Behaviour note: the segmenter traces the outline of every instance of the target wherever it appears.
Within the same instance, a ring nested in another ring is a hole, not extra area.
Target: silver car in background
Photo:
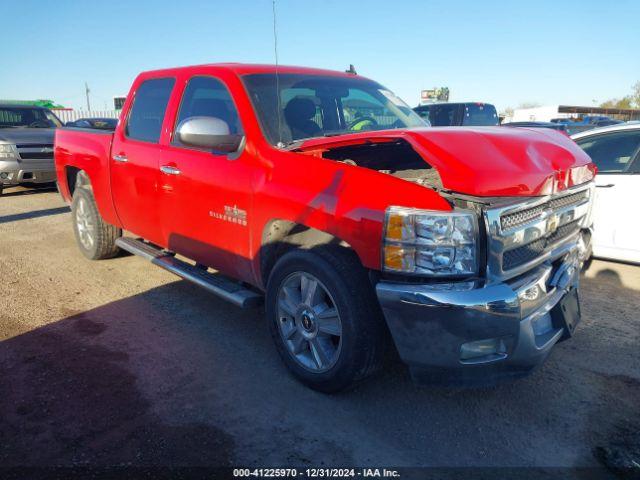
[[[56,178],[53,156],[53,148],[55,128],[62,126],[62,122],[47,108],[27,105],[0,104],[0,195],[4,188],[27,183],[32,184],[44,184],[55,182]]]

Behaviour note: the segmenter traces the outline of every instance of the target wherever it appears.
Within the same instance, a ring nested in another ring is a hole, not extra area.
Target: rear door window
[[[175,81],[173,78],[161,78],[144,81],[138,88],[136,92],[125,130],[125,134],[129,138],[146,142],[154,143],[158,143],[160,137],[162,125],[166,109]]]

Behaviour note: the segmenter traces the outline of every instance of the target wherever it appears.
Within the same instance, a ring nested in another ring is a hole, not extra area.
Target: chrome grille
[[[569,206],[578,204],[587,198],[588,191],[586,190],[572,194],[550,199],[547,203],[511,213],[501,216],[501,225],[503,229],[517,228],[541,217],[545,210],[554,210],[563,208]]]
[[[519,204],[485,210],[484,214],[487,227],[487,274],[490,279],[503,280],[526,272],[553,256],[559,254],[560,250],[570,248],[577,232],[586,225],[589,216],[593,191],[593,182],[556,195],[530,199]]]
[[[588,190],[584,190],[573,194],[563,196],[558,198],[554,198],[550,200],[547,204],[548,208],[555,209],[563,208],[568,206],[577,204],[585,200],[588,196]]]
[[[580,229],[579,221],[574,221],[560,227],[547,237],[547,243],[552,244],[557,242],[567,237],[576,232]]]
[[[522,225],[528,223],[533,220],[540,217],[540,216],[544,210],[543,206],[537,206],[535,207],[520,211],[507,215],[501,217],[501,223],[503,229],[508,229],[517,227]]]
[[[534,259],[543,253],[546,248],[568,237],[579,230],[580,226],[578,221],[574,221],[560,227],[548,236],[525,245],[505,252],[503,256],[503,270],[507,271],[524,264]]]
[[[53,144],[20,144],[16,146],[21,159],[29,160],[32,159],[53,159],[54,156],[53,151]]]
[[[542,254],[546,245],[546,239],[541,239],[517,248],[505,252],[503,258],[503,266],[504,270],[509,270],[532,260]]]

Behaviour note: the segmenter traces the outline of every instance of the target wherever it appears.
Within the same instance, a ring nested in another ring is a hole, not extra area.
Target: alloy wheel
[[[323,372],[329,369],[336,363],[341,349],[342,325],[340,315],[335,303],[328,290],[318,278],[306,272],[294,272],[287,277],[280,286],[277,299],[278,323],[279,331],[290,354],[301,366],[315,373]]]
[[[79,239],[83,247],[88,250],[93,247],[95,241],[94,236],[94,223],[89,208],[85,199],[83,198],[79,198],[76,207],[75,216]]]

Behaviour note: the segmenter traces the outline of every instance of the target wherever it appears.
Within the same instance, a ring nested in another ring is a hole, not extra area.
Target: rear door
[[[640,195],[640,162],[639,158],[640,144],[640,129],[611,131],[578,139],[577,142],[592,159],[599,169],[596,178],[596,194],[594,206],[594,255],[603,257],[627,261],[640,261],[640,221],[637,214],[638,199]]]
[[[134,87],[132,104],[125,118],[123,127],[116,130],[111,152],[111,184],[115,208],[124,228],[154,243],[161,244],[162,237],[161,233],[160,210],[158,204],[158,190],[159,164],[163,149],[160,140],[166,110],[175,82],[175,78],[154,78],[142,81]]]
[[[207,266],[213,267],[240,279],[252,279],[248,221],[251,214],[253,166],[251,162],[252,157],[243,149],[233,154],[224,154],[182,144],[177,140],[176,129],[181,122],[191,117],[215,117],[227,123],[231,134],[243,134],[242,123],[231,95],[225,84],[216,77],[208,75],[198,75],[188,78],[172,130],[172,139],[163,156],[159,182],[163,243],[172,250]]]

